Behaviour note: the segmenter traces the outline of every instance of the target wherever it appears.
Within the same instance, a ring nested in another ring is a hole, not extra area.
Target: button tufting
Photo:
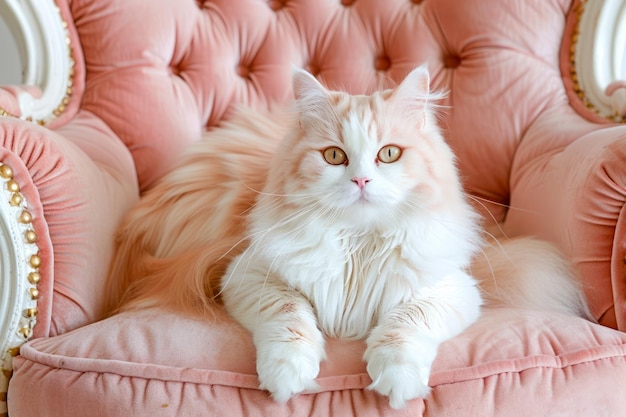
[[[181,76],[179,75],[183,72],[182,71],[179,66],[173,65],[171,66],[170,67],[170,73],[174,76]]]
[[[375,59],[374,66],[377,71],[387,71],[391,66],[391,61],[388,57],[384,56],[380,56]]]
[[[270,8],[274,11],[277,11],[285,7],[286,3],[286,0],[270,0],[269,3]]]
[[[449,54],[451,55],[445,55],[443,58],[443,63],[445,68],[454,69],[460,66],[461,62],[461,57],[457,55],[453,55]]]
[[[320,71],[320,69],[317,65],[310,63],[308,64],[307,64],[305,68],[306,70],[307,71],[314,76],[315,76],[319,75]]]
[[[353,5],[354,4],[356,0],[341,0],[341,4],[344,6],[348,7]]]
[[[237,67],[236,73],[242,78],[249,78],[250,73],[250,69],[248,66],[241,64]]]

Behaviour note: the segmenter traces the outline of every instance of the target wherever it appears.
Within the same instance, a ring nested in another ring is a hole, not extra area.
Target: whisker
[[[262,288],[259,295],[257,313],[260,318],[260,312],[262,304],[263,295],[275,265],[284,254],[284,250],[281,249],[273,258],[267,269]],[[324,207],[323,211],[319,211],[319,207],[311,206],[307,206],[291,214],[288,220],[290,221],[309,214],[316,213],[321,217],[326,217],[332,209],[329,207]],[[291,237],[297,237],[306,231],[306,228],[301,226],[302,224],[306,224],[306,222],[300,222],[299,227],[292,228],[285,233],[285,235],[295,235]],[[273,227],[266,230],[265,232],[269,233]],[[287,224],[287,221],[282,221],[281,225]],[[251,255],[250,260],[255,256]],[[256,242],[260,245],[261,242]]]
[[[541,213],[535,210],[525,209],[498,202],[487,198],[481,197],[474,195],[465,192],[464,194],[469,198],[473,200],[479,204],[488,211],[489,211],[486,205],[484,205],[481,201],[512,210],[533,214],[537,215],[541,215]]]
[[[248,239],[250,240],[250,245],[247,250],[250,251],[248,258],[248,263],[244,270],[248,270],[251,260],[258,252],[262,245],[264,237],[269,233],[288,224],[293,221],[299,220],[303,216],[309,215],[315,211],[317,207],[311,206],[306,206],[292,213],[288,216],[284,218],[279,222],[265,229],[250,233],[243,237],[238,243],[238,244]],[[221,288],[217,295],[222,293],[224,288],[229,284],[232,279],[232,274],[239,270],[242,257],[240,256],[237,260],[235,265],[231,268],[231,272],[229,276],[226,280],[222,280]],[[301,228],[293,228],[285,232],[285,235],[302,232]],[[232,251],[233,247],[229,250]]]
[[[269,193],[256,190],[244,184],[247,188],[259,195],[255,198],[254,203],[244,210],[241,214],[246,214],[248,213],[259,205],[261,201],[260,197],[279,197],[290,198],[289,202],[293,203],[297,202],[301,202],[313,196],[313,194],[295,194],[291,195],[287,194],[283,194]],[[272,205],[272,210],[266,213],[266,215],[281,207],[281,205]]]
[[[496,276],[494,267],[486,252],[485,252],[481,247],[480,252],[486,261],[489,268],[491,278],[494,285],[495,290],[499,293],[499,288],[497,278]],[[474,276],[473,275],[471,269],[471,263],[470,265],[470,275]]]
[[[243,185],[251,191],[259,195],[265,196],[286,197],[298,197],[307,196],[309,197],[313,195],[311,194],[283,194],[267,192],[260,190],[258,190],[250,186],[244,182],[242,182]]]
[[[466,193],[464,193],[466,197],[474,201],[481,206],[484,210],[489,216],[493,222],[497,227],[499,232],[504,236],[506,237],[506,233],[502,228],[495,216],[481,200],[485,201],[490,202],[489,200],[474,196],[470,194]],[[499,203],[493,202],[491,202],[497,205]]]

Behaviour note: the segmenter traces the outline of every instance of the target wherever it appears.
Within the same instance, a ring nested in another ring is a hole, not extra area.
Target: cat
[[[480,217],[462,188],[453,153],[445,141],[436,120],[436,101],[441,95],[431,92],[429,71],[423,65],[411,71],[397,87],[359,96],[327,89],[307,72],[293,70],[294,106],[288,110],[278,109],[267,114],[243,108],[229,121],[189,148],[177,166],[146,194],[120,227],[116,254],[110,274],[110,308],[115,311],[166,305],[186,313],[210,313],[219,297],[227,311],[252,334],[257,353],[259,385],[280,402],[317,387],[315,380],[325,356],[324,337],[366,340],[364,360],[372,382],[369,388],[389,398],[390,407],[401,408],[409,400],[428,396],[430,369],[440,344],[462,332],[479,318],[482,304],[556,310],[591,318],[573,269],[551,244],[528,238],[487,240]]]

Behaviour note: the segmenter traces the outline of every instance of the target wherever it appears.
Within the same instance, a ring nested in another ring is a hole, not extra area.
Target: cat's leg
[[[314,381],[319,372],[321,360],[325,359],[324,338],[317,325],[317,321],[312,306],[305,297],[265,271],[249,268],[236,283],[231,281],[223,290],[223,299],[229,313],[252,332],[257,355],[256,366],[261,388],[268,390],[276,401],[283,402],[295,395],[306,390],[315,390],[318,386]]]
[[[364,358],[367,363],[367,371],[373,381],[369,388],[389,397],[392,408],[402,408],[407,400],[426,397],[430,390],[428,385],[431,368],[440,343],[460,333],[478,318],[481,301],[481,296],[473,278],[461,271],[457,271],[445,276],[436,285],[421,289],[408,301],[398,305],[382,317],[367,339],[367,348]]]

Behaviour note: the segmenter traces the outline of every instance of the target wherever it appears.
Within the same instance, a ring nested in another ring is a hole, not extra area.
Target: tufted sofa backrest
[[[441,116],[445,136],[457,154],[467,191],[505,205],[509,200],[509,178],[516,148],[527,130],[543,111],[564,111],[569,105],[558,61],[572,0],[155,0],[148,2],[141,0],[61,0],[60,5],[74,39],[77,78],[76,91],[82,101],[80,107],[97,115],[126,143],[134,157],[142,191],[151,187],[185,145],[200,138],[203,128],[217,125],[237,103],[261,108],[275,102],[287,102],[291,96],[291,65],[306,68],[331,88],[340,88],[352,93],[363,93],[395,84],[413,68],[427,61],[432,75],[433,89],[448,91]],[[505,215],[503,207],[489,206],[499,220]]]

